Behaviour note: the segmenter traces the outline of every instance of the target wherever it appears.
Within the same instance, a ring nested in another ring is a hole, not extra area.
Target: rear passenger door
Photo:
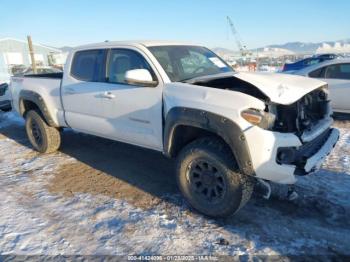
[[[63,84],[61,90],[62,99],[66,122],[71,128],[87,133],[97,135],[102,135],[100,128],[101,117],[103,114],[101,94],[102,93],[105,79],[105,63],[108,51],[104,49],[97,49],[93,50],[76,51],[72,58],[70,71],[64,73]]]

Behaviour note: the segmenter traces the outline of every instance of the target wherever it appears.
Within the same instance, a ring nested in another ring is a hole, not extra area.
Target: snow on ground
[[[350,212],[350,129],[350,124],[341,127],[341,138],[337,146],[325,163],[322,170],[314,175],[300,178],[297,187],[301,199],[292,203],[277,193],[270,201],[255,197],[234,217],[218,220],[208,219],[190,209],[177,192],[161,195],[157,203],[145,208],[125,199],[102,194],[94,194],[78,192],[67,194],[54,193],[47,188],[54,179],[61,179],[57,175],[62,165],[78,165],[80,160],[62,152],[48,155],[41,155],[33,151],[24,135],[14,136],[15,132],[23,131],[23,121],[14,113],[9,113],[0,117],[0,254],[28,254],[67,255],[78,254],[82,255],[99,254],[109,255],[148,254],[176,254],[247,255],[268,254],[284,255],[307,254],[349,254],[350,228],[349,218]],[[80,135],[65,130],[65,138],[73,140]],[[98,170],[98,176],[94,183],[98,184],[98,178],[103,172]],[[154,158],[153,164],[162,162]],[[69,179],[66,186],[70,188]]]

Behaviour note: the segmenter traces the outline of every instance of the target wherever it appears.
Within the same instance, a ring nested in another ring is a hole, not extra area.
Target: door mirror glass
[[[142,86],[153,87],[157,86],[158,82],[153,80],[151,73],[146,69],[134,69],[126,72],[125,77],[126,82],[129,84]]]

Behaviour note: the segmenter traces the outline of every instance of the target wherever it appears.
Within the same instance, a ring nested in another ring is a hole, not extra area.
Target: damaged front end
[[[268,111],[276,115],[275,121],[271,130],[283,133],[293,133],[298,136],[302,144],[300,147],[282,147],[277,150],[276,163],[283,164],[292,165],[296,166],[295,175],[305,175],[313,172],[320,168],[322,161],[329,153],[336,143],[339,137],[338,130],[331,128],[333,121],[331,116],[332,112],[328,95],[328,87],[324,86],[307,94],[296,102],[290,105],[282,105],[272,104],[268,105]]]
[[[284,133],[293,133],[299,136],[303,142],[309,142],[315,138],[328,128],[332,123],[330,102],[328,99],[328,93],[327,86],[324,86],[307,94],[296,102],[289,105],[283,105],[266,100],[265,101],[266,107],[264,111],[251,108],[241,112],[241,116],[249,122],[266,130]]]
[[[332,124],[331,112],[330,102],[328,98],[328,89],[326,85],[309,93],[291,105],[282,105],[274,103],[267,104],[267,110],[275,115],[276,119],[272,130],[275,131],[285,133],[295,133],[306,141],[310,141]]]
[[[244,74],[240,73],[233,76],[220,76],[204,78],[192,80],[191,84],[229,90],[246,94],[254,97],[265,103],[265,110],[260,110],[253,108],[248,108],[241,111],[241,117],[253,125],[259,127],[264,130],[277,134],[289,136],[292,134],[300,141],[296,147],[294,142],[292,146],[288,147],[288,144],[278,145],[277,140],[272,147],[278,147],[269,152],[277,165],[294,167],[294,175],[305,175],[313,172],[319,168],[325,157],[329,154],[339,138],[339,131],[330,127],[334,121],[331,116],[332,112],[328,95],[328,86],[323,82],[301,77],[287,76],[279,74],[270,75],[256,74]],[[262,165],[259,161],[256,166]]]
[[[300,141],[301,146],[285,147],[278,147],[275,157],[276,163],[280,165],[286,165],[295,167],[294,175],[306,175],[314,172],[319,169],[325,158],[332,150],[339,138],[339,131],[331,127],[333,122],[331,106],[328,97],[328,88],[326,85],[309,93],[294,103],[289,105],[283,105],[271,102],[266,102],[266,107],[263,112],[255,109],[250,109],[242,111],[241,116],[249,122],[266,130],[274,132],[296,135]]]

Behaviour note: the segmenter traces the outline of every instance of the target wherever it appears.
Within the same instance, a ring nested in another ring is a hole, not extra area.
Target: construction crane
[[[250,53],[246,48],[246,46],[242,44],[242,41],[232,21],[229,16],[227,16],[227,20],[231,30],[232,34],[234,37],[236,41],[237,46],[242,56],[250,55]]]

